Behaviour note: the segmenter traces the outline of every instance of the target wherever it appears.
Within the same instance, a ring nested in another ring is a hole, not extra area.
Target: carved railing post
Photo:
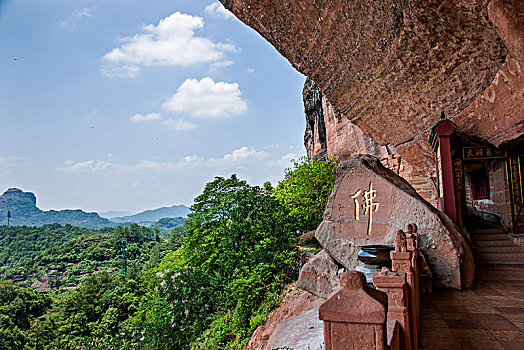
[[[394,320],[398,321],[401,329],[400,344],[401,349],[409,350],[413,349],[412,331],[411,315],[409,301],[409,293],[406,281],[406,273],[390,272],[387,268],[383,268],[381,273],[376,273],[373,277],[373,283],[377,289],[387,294],[388,300],[388,310],[387,317],[388,321]]]
[[[332,293],[326,302],[319,307],[319,318],[324,321],[324,341],[326,350],[340,350],[363,349],[385,350],[387,346],[387,331],[386,326],[387,304],[387,294],[373,289],[367,286],[365,275],[356,271],[345,271],[340,278],[340,289]]]
[[[418,261],[418,245],[417,241],[418,233],[417,224],[408,224],[407,228],[408,230],[406,236],[407,250],[412,252],[412,259],[413,285],[412,292],[413,300],[412,305],[415,323],[418,329],[420,329],[420,317],[419,313],[420,307],[420,269]]]
[[[413,273],[412,263],[413,253],[407,250],[407,241],[406,234],[401,230],[397,230],[395,237],[395,250],[390,253],[390,255],[392,262],[392,271],[398,272],[402,272],[406,274],[406,282],[408,286],[408,305],[410,309],[410,319],[412,325],[416,324],[418,317],[418,307],[414,307],[415,283],[415,277]],[[411,327],[412,332],[411,336],[412,342],[412,346],[414,349],[418,349],[418,344],[417,327]]]

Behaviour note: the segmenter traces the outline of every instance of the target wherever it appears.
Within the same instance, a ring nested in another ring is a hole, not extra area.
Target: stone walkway
[[[524,267],[482,267],[477,270],[477,282],[475,288],[463,291],[450,291],[434,290],[432,294],[423,295],[421,311],[421,346],[424,350],[463,349],[507,349],[524,350]]]

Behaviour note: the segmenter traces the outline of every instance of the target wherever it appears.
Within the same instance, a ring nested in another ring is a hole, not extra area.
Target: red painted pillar
[[[438,209],[445,213],[456,223],[457,221],[457,215],[453,179],[453,169],[451,156],[450,137],[456,126],[451,122],[445,119],[442,119],[433,126],[431,135],[430,136],[430,142],[436,154],[436,162],[439,188],[438,201]]]

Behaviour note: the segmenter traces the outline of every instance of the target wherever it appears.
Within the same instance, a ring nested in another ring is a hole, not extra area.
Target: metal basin
[[[389,266],[391,265],[390,252],[394,250],[394,246],[390,245],[369,245],[365,246],[361,246],[358,255],[358,259],[365,264],[370,265]]]

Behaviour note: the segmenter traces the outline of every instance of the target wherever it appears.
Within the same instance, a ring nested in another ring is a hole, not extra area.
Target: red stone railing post
[[[324,321],[324,341],[326,350],[339,350],[364,349],[385,350],[387,346],[387,331],[386,326],[387,304],[387,295],[366,285],[366,279],[363,273],[355,271],[345,271],[340,278],[340,289],[332,293],[326,302],[319,307],[319,318]]]
[[[414,297],[417,294],[415,290],[415,278],[412,267],[413,261],[413,253],[407,250],[407,239],[405,233],[401,230],[397,230],[395,238],[395,250],[390,253],[390,255],[392,262],[392,271],[405,273],[405,277],[408,288],[408,306],[410,310],[410,317],[411,325],[415,325],[418,318],[418,307],[415,306]],[[412,349],[418,349],[418,334],[417,327],[413,326],[411,328]]]
[[[411,347],[413,346],[412,335],[412,330],[411,315],[409,301],[409,293],[406,281],[406,274],[404,273],[391,272],[387,268],[383,268],[382,272],[376,273],[373,277],[373,283],[377,289],[387,294],[388,300],[388,307],[387,320],[390,321],[394,320],[398,321],[401,330],[400,341],[400,348],[406,350],[417,349]]]
[[[407,251],[412,252],[412,259],[413,285],[412,292],[413,300],[412,305],[415,323],[418,329],[420,329],[420,316],[419,312],[420,308],[420,269],[418,261],[417,228],[416,224],[408,224],[408,231],[406,237]]]

